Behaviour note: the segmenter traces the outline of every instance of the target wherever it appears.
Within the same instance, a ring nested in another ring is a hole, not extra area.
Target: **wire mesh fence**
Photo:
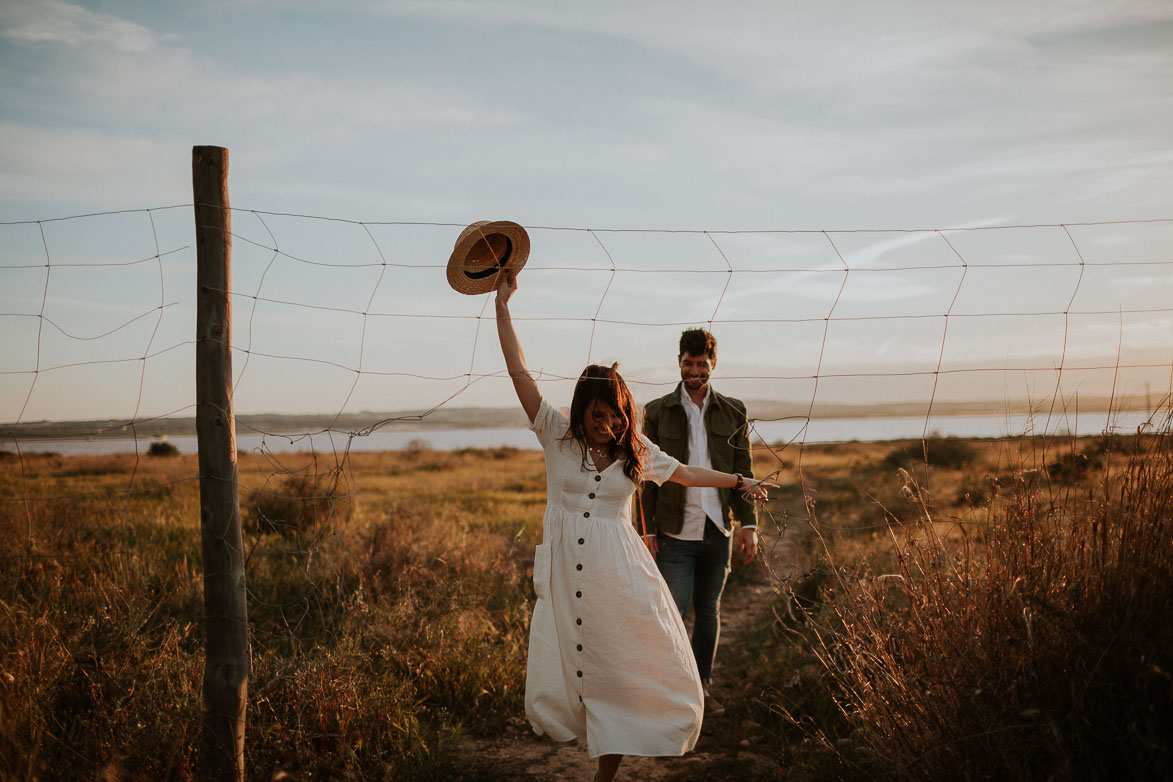
[[[805,446],[831,440],[914,439],[925,463],[949,433],[1013,436],[1143,430],[1173,386],[1173,220],[910,229],[730,231],[529,227],[534,249],[514,304],[514,318],[543,394],[564,405],[584,363],[616,360],[640,402],[665,393],[677,383],[676,340],[682,328],[702,326],[721,341],[715,386],[748,401],[759,477],[792,477],[796,492],[787,508],[766,507],[768,546],[778,546],[797,516],[828,535],[842,526],[806,481]],[[430,481],[515,453],[529,438],[511,405],[511,388],[495,346],[488,297],[462,297],[446,287],[443,268],[460,224],[348,220],[235,208],[232,304],[237,318],[232,338],[251,643],[279,683],[283,660],[295,660],[345,633],[346,618],[362,610],[349,527],[408,525],[416,510],[366,487],[373,472],[408,472]],[[0,225],[0,316],[6,336],[0,360],[5,567],[21,584],[64,590],[47,572],[118,572],[120,589],[155,595],[123,603],[147,627],[199,622],[197,549],[165,522],[198,517],[198,466],[193,456],[195,266],[189,204]],[[432,449],[450,426],[493,427],[480,450]],[[811,569],[777,579],[781,589],[817,573]],[[261,710],[250,720],[276,728],[276,712]],[[78,591],[114,589],[96,575]],[[171,594],[152,593],[149,585],[163,579]],[[391,449],[404,451],[399,461],[378,454]],[[390,510],[361,502],[366,492]]]

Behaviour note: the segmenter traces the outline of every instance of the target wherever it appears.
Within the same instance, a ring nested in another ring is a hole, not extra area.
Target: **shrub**
[[[180,452],[176,445],[164,440],[157,440],[151,443],[147,451],[147,456],[160,457],[177,456]]]
[[[1002,479],[994,475],[967,475],[960,483],[954,502],[958,505],[971,507],[983,505],[994,498],[1002,484]]]
[[[466,449],[456,452],[432,449],[431,444],[427,440],[420,438],[412,438],[403,450],[404,459],[401,466],[404,471],[441,472],[454,470],[460,462],[460,458],[471,453],[479,453],[478,449]]]
[[[424,438],[413,438],[405,444],[404,451],[411,454],[418,454],[432,449],[431,442]]]
[[[470,456],[490,459],[500,461],[508,460],[514,458],[518,453],[520,449],[507,445],[502,446],[485,448],[479,448],[467,447],[456,450],[455,453],[460,456]]]
[[[926,463],[932,467],[944,469],[960,469],[970,464],[976,458],[976,452],[972,444],[965,440],[953,437],[944,437],[933,435],[921,441],[904,442],[895,447],[884,459],[885,466],[892,468],[905,467],[915,462]]]
[[[329,520],[342,521],[349,519],[352,506],[350,494],[340,489],[341,471],[335,471],[324,476],[290,473],[274,481],[270,481],[253,493],[242,514],[242,527],[251,532],[277,532],[284,535],[309,534]]]
[[[1072,484],[1084,478],[1088,472],[1100,466],[1103,462],[1095,452],[1079,452],[1072,449],[1060,454],[1057,459],[1047,464],[1046,469],[1047,474],[1053,481],[1063,484]]]

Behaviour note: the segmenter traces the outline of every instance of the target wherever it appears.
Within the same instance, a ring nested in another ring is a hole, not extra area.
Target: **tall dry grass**
[[[463,733],[496,733],[521,706],[533,546],[539,536],[544,487],[541,453],[491,450],[442,453],[419,448],[410,453],[354,454],[348,464],[309,455],[282,456],[279,465],[264,457],[242,454],[241,467],[252,657],[246,743],[248,776],[267,779],[282,771],[296,778],[429,779],[458,777],[465,762],[454,746]],[[160,458],[27,456],[0,463],[0,779],[191,779],[198,771],[204,644],[197,469],[194,457]]]
[[[1173,726],[1173,439],[1167,422],[1158,433],[1092,442],[1025,440],[1001,471],[989,474],[972,508],[950,523],[936,513],[928,474],[903,471],[905,499],[920,509],[918,519],[889,519],[890,557],[845,558],[842,545],[827,544],[828,575],[818,603],[807,604],[809,622],[800,635],[820,665],[838,714],[812,721],[795,698],[778,698],[775,707],[834,760],[829,776],[905,779],[1168,779],[1173,772],[1170,753]]]
[[[742,723],[725,730],[734,744],[746,735],[777,761],[778,775],[797,765],[811,778],[1104,778],[1114,773],[1154,779],[1170,770],[1170,514],[1173,450],[1167,429],[1156,435],[1063,442],[930,441],[927,465],[921,443],[854,443],[807,447],[804,478],[784,472],[778,507],[802,508],[811,499],[822,536],[805,577],[792,584],[792,606],[721,652],[744,680],[745,696],[730,709]],[[462,734],[496,734],[521,708],[532,548],[539,535],[545,488],[541,453],[506,449],[436,452],[421,445],[408,453],[354,454],[348,464],[306,455],[241,457],[252,652],[247,758],[250,777],[421,779],[476,777],[455,747]],[[0,778],[187,779],[197,772],[203,656],[197,469],[194,458],[28,456],[0,464]],[[21,495],[56,498],[23,504]]]

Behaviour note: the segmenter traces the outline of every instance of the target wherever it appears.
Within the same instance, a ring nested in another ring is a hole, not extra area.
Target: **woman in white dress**
[[[518,397],[544,450],[548,493],[542,542],[535,551],[534,584],[537,597],[530,632],[525,699],[528,718],[535,731],[561,741],[585,738],[589,758],[598,758],[598,782],[611,782],[624,755],[679,756],[693,749],[699,733],[703,709],[701,681],[679,613],[653,559],[632,525],[632,497],[640,480],[673,481],[688,486],[740,487],[755,499],[764,500],[770,484],[680,463],[639,434],[633,398],[614,367],[587,366],[575,387],[569,420],[544,400],[528,372],[507,304],[517,288],[516,275],[506,274],[496,290],[496,314],[501,348]]]

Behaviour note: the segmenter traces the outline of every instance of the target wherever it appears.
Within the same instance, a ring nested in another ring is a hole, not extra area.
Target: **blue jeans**
[[[721,595],[731,566],[732,536],[726,536],[710,519],[706,521],[703,541],[678,540],[661,533],[657,535],[658,550],[657,563],[683,619],[691,601],[695,612],[691,644],[701,680],[706,684],[710,682],[720,628],[719,615]]]

